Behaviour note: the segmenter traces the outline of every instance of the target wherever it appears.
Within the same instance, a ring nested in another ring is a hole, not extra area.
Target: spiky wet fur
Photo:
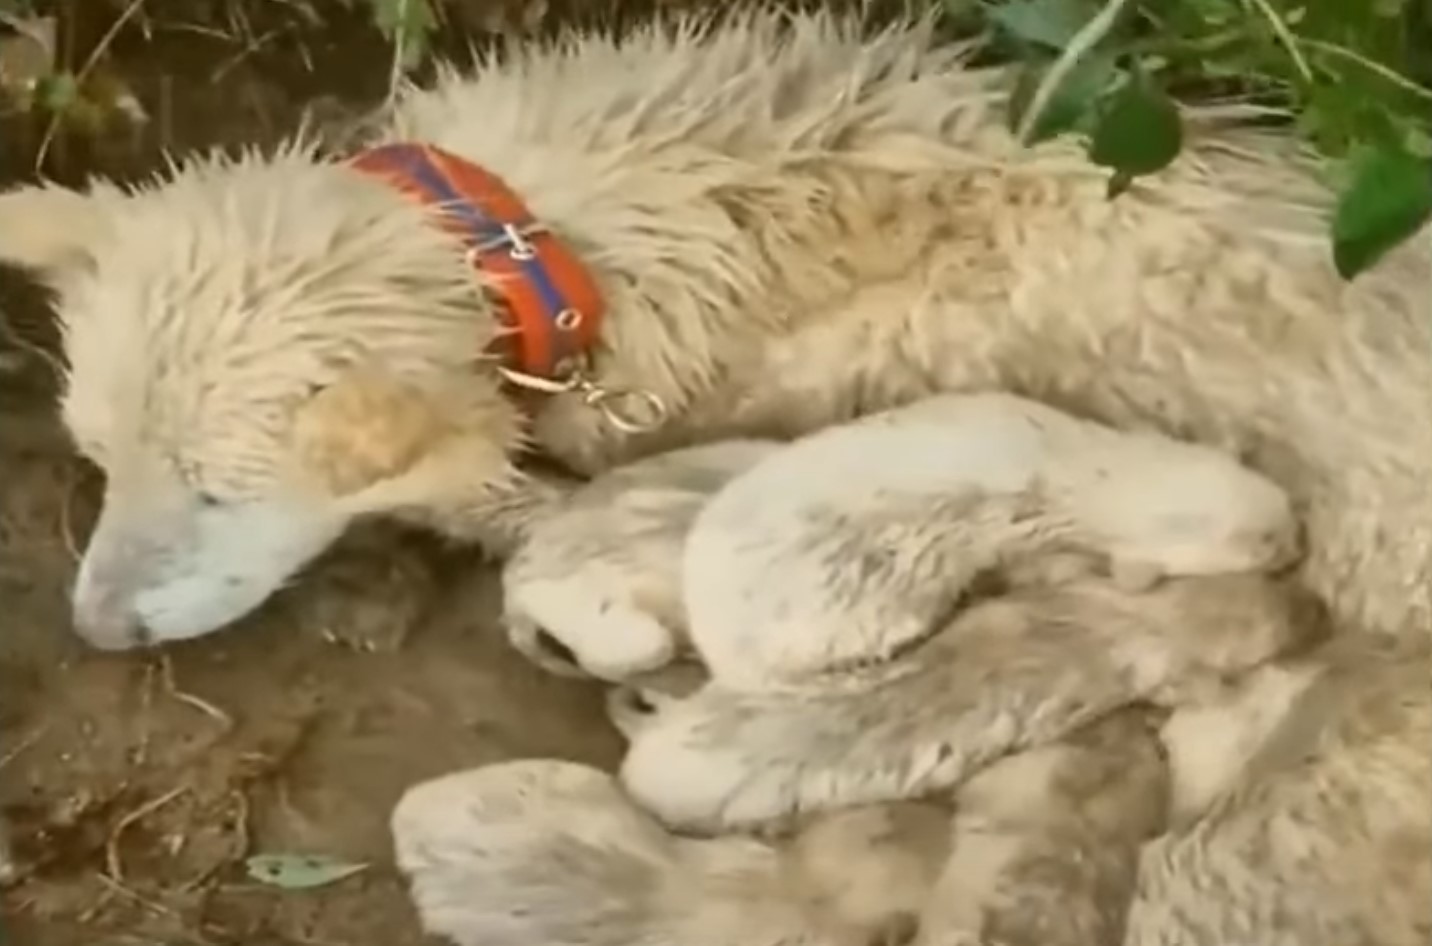
[[[212,489],[221,498],[273,496],[332,515],[334,528],[354,514],[402,515],[461,537],[507,541],[493,514],[530,508],[509,496],[523,440],[588,472],[648,451],[735,434],[793,434],[938,390],[1005,387],[1117,424],[1140,422],[1240,451],[1289,490],[1307,514],[1312,550],[1304,574],[1347,627],[1403,635],[1432,631],[1432,524],[1405,514],[1432,501],[1432,359],[1432,251],[1417,237],[1351,284],[1335,274],[1325,238],[1333,191],[1292,138],[1191,109],[1187,152],[1171,167],[1109,202],[1102,173],[1069,141],[1019,149],[1004,129],[1005,73],[967,69],[962,51],[934,46],[926,24],[870,32],[832,16],[755,13],[648,27],[620,40],[587,33],[522,48],[400,99],[378,138],[429,140],[499,172],[590,264],[610,305],[594,367],[601,383],[653,390],[673,409],[670,424],[650,436],[623,435],[576,398],[551,398],[527,427],[476,354],[497,324],[451,241],[397,196],[300,146],[226,162],[199,156],[132,197],[98,186],[90,199],[54,189],[11,192],[0,204],[0,258],[36,267],[57,287],[71,370],[65,413],[80,442],[112,476],[105,509],[153,507],[103,529],[82,592],[97,628],[173,572],[215,574],[206,550],[185,547],[180,500]],[[299,425],[315,389],[357,380],[349,369],[369,362],[407,387],[425,424],[395,424],[384,413]],[[201,633],[224,614],[171,615],[174,635]],[[162,548],[119,569],[116,547]],[[286,563],[253,581],[277,585]]]

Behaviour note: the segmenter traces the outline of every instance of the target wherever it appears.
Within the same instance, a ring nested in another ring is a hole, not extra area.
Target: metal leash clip
[[[656,429],[667,418],[667,407],[659,396],[649,391],[608,388],[598,385],[579,370],[573,371],[561,379],[551,379],[529,374],[501,366],[498,371],[507,381],[521,388],[547,394],[573,393],[579,395],[584,405],[597,409],[612,426],[625,433],[641,433]]]

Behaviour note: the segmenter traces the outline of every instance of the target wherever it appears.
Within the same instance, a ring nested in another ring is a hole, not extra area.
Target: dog
[[[621,783],[639,805],[676,830],[709,835],[781,824],[805,812],[913,798],[954,788],[998,756],[1058,740],[1077,728],[1121,706],[1142,702],[1174,707],[1221,691],[1226,681],[1328,634],[1320,603],[1282,583],[1251,574],[1170,578],[1143,592],[1132,592],[1110,579],[1088,577],[1065,585],[1021,588],[974,603],[911,653],[883,664],[769,690],[726,689],[717,679],[661,712],[638,732],[620,768]]]
[[[1026,399],[1000,394],[938,396],[780,445],[773,441],[729,441],[645,458],[597,477],[535,522],[503,570],[507,628],[516,648],[550,671],[619,681],[693,654],[725,685],[759,685],[887,658],[930,632],[986,572],[1015,573],[1049,567],[1051,558],[1112,558],[1115,573],[1201,574],[1281,568],[1297,556],[1297,521],[1282,490],[1214,449],[1085,422]]]
[[[1087,422],[1025,398],[988,393],[936,396],[807,436],[763,459],[719,490],[697,515],[685,547],[683,584],[691,642],[715,680],[727,688],[761,689],[884,661],[913,646],[952,618],[981,575],[1045,567],[1051,553],[1110,561],[1109,573],[1141,585],[1167,575],[1204,575],[1276,570],[1293,563],[1299,554],[1297,520],[1283,490],[1215,449]]]
[[[1432,522],[1406,515],[1432,500],[1432,425],[1425,423],[1432,380],[1432,247],[1415,237],[1349,284],[1336,274],[1324,236],[1335,193],[1291,134],[1254,127],[1226,110],[1184,109],[1186,148],[1177,163],[1108,201],[1103,175],[1070,140],[1023,148],[1004,127],[1010,72],[970,66],[971,47],[941,45],[927,19],[876,29],[834,14],[757,11],[699,19],[677,16],[622,35],[581,33],[523,47],[399,96],[358,154],[326,154],[304,134],[274,151],[194,155],[138,187],[28,185],[0,195],[0,261],[27,268],[54,290],[68,368],[62,414],[77,446],[107,474],[104,504],[73,589],[76,629],[93,646],[119,649],[207,634],[253,610],[360,517],[391,516],[505,554],[547,492],[522,466],[534,450],[586,476],[649,453],[735,436],[789,437],[941,391],[1011,390],[1120,427],[1139,423],[1236,452],[1289,490],[1310,528],[1305,578],[1348,628],[1400,636],[1432,631]]]
[[[784,836],[765,838],[735,835],[696,839],[671,834],[625,796],[609,774],[560,760],[519,759],[440,777],[408,789],[390,818],[398,863],[406,876],[424,928],[464,946],[651,944],[878,946],[951,943],[957,935],[1017,946],[1075,946],[1116,941],[1132,891],[1138,844],[1162,823],[1165,767],[1141,713],[1122,710],[1075,733],[1067,742],[999,760],[971,780],[952,803],[948,798],[854,807],[811,815]]]
[[[513,647],[547,672],[570,677],[595,677],[616,683],[658,670],[691,654],[680,568],[682,549],[697,513],[721,486],[779,447],[775,441],[735,440],[663,453],[627,464],[577,486],[550,509],[535,516],[502,570],[504,624]]]
[[[1126,942],[1132,946],[1251,943],[1261,946],[1342,946],[1349,943],[1413,946],[1432,939],[1432,760],[1432,690],[1426,679],[1431,655],[1424,640],[1394,642],[1353,636],[1335,638],[1309,654],[1258,669],[1216,700],[1175,710],[1162,731],[1175,789],[1172,830],[1149,843],[1142,852]]]
[[[1187,797],[1194,789],[1172,786],[1150,707],[1119,708],[1074,730],[1063,739],[998,758],[951,791],[916,801],[887,802],[803,813],[787,825],[759,825],[754,830],[777,837],[797,895],[813,906],[810,912],[837,941],[900,942],[945,946],[991,942],[1009,946],[1079,946],[1120,941],[1134,888],[1140,847],[1167,827],[1171,796]],[[610,718],[631,743],[666,712],[698,691],[704,682],[685,669],[652,676],[640,686],[614,687],[609,702]],[[976,686],[998,687],[999,666],[986,666]],[[1197,724],[1202,739],[1228,734],[1229,726],[1209,726]]]

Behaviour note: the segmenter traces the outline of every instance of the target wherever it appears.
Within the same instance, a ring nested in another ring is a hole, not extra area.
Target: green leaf
[[[1154,173],[1168,166],[1181,151],[1183,136],[1181,118],[1176,103],[1144,73],[1136,70],[1110,98],[1093,131],[1088,150],[1089,159],[1098,166],[1109,168],[1115,172],[1110,182],[1110,197],[1119,194],[1138,176]]]
[[[275,886],[288,889],[308,889],[328,885],[345,879],[367,869],[368,864],[343,862],[323,856],[313,855],[271,854],[252,856],[245,861],[248,876],[252,879]]]
[[[1089,4],[1077,0],[1011,0],[988,8],[988,18],[1008,34],[1024,41],[1061,51],[1094,14]]]
[[[432,0],[368,0],[376,26],[390,42],[401,45],[403,64],[406,68],[412,68],[418,64],[426,53],[428,36],[439,26],[431,4]]]
[[[1393,248],[1417,232],[1432,215],[1432,165],[1399,148],[1383,147],[1361,151],[1353,160],[1350,178],[1339,198],[1332,227],[1334,263],[1340,275],[1349,280],[1371,267]]]
[[[79,84],[75,76],[67,72],[56,72],[42,77],[36,81],[33,93],[33,101],[40,107],[53,113],[62,114],[72,109],[81,99]]]
[[[1055,90],[1032,127],[1026,143],[1035,144],[1068,131],[1084,127],[1092,115],[1101,96],[1119,73],[1114,55],[1101,53],[1092,53],[1074,67]],[[1015,131],[1020,127],[1035,92],[1047,73],[1047,65],[1032,63],[1021,69],[1010,97],[1008,119],[1010,130]]]

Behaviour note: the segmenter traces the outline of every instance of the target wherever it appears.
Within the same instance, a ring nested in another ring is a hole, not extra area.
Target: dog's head
[[[515,482],[509,457],[520,439],[519,419],[499,390],[496,372],[478,363],[498,324],[455,243],[427,214],[383,185],[296,146],[269,157],[205,158],[174,168],[168,178],[127,191],[101,182],[84,192],[43,185],[0,194],[0,260],[30,270],[54,289],[69,371],[61,410],[76,444],[108,477],[103,509],[79,569],[73,596],[77,630],[94,645],[112,650],[206,634],[252,611],[361,515],[469,513]]]

